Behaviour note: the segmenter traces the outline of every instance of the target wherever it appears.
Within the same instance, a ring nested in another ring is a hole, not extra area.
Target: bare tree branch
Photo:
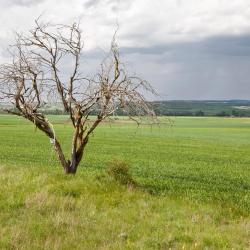
[[[114,35],[109,52],[101,64],[100,71],[91,78],[83,77],[80,72],[80,65],[83,46],[82,37],[82,33],[78,24],[69,25],[54,25],[35,20],[35,28],[30,31],[28,35],[16,34],[16,42],[11,48],[12,62],[0,65],[0,99],[13,104],[13,108],[5,110],[6,112],[26,118],[49,137],[59,160],[66,173],[75,173],[79,164],[82,159],[84,151],[90,136],[99,124],[105,119],[115,113],[118,108],[124,110],[132,120],[140,124],[142,116],[148,115],[153,121],[155,117],[153,110],[149,106],[143,95],[147,92],[155,93],[153,89],[148,82],[136,76],[130,76],[126,71],[125,65],[121,61],[118,46],[116,42],[116,36]],[[51,96],[54,96],[63,106],[66,113],[68,113],[74,129],[72,140],[71,158],[67,160],[64,155],[59,141],[56,135],[52,124],[41,111],[44,104],[48,102]],[[62,77],[61,70],[61,66],[65,61],[72,62],[72,68],[70,72],[62,72],[68,76]],[[93,112],[98,113],[92,122],[88,122],[88,117]]]

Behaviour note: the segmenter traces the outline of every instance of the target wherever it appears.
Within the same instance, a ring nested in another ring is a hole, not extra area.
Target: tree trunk
[[[77,166],[75,165],[70,164],[65,168],[64,169],[65,174],[76,174],[77,168]]]
[[[68,160],[67,165],[64,169],[65,174],[75,174],[77,170],[79,164],[81,160],[81,159],[77,158],[80,157],[76,154],[74,155],[72,155],[72,157],[71,161],[69,161]],[[82,154],[81,157],[82,158]]]
[[[83,154],[85,147],[86,144],[82,144],[77,151],[73,150],[71,157],[71,161],[68,161],[68,163],[66,167],[65,169],[64,167],[65,173],[66,174],[75,174],[77,170],[78,166],[80,163],[82,159],[83,155]]]
[[[61,165],[64,169],[64,172],[67,173],[72,173],[72,170],[70,166],[70,161],[68,161],[66,160],[60,145],[58,141],[57,140],[56,138],[54,141],[54,148],[58,159]],[[76,171],[75,169],[75,171],[74,174]]]

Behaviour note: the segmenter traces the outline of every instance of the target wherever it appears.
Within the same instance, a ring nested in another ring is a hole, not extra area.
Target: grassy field
[[[1,114],[0,119],[0,249],[250,249],[250,119],[222,118],[173,118],[174,126],[144,127],[137,129],[134,124],[121,119],[114,123],[101,125],[93,135],[86,150],[86,155],[76,176],[65,176],[57,162],[48,139],[30,124],[22,119]],[[111,158],[118,158],[128,163],[133,177],[138,182],[138,187],[127,187],[116,182],[104,172]],[[63,143],[63,148],[69,152],[71,140],[71,129],[63,116],[50,117],[56,124],[57,135]]]

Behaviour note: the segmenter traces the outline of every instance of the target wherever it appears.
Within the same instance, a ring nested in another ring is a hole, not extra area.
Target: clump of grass
[[[133,178],[129,170],[129,167],[127,163],[121,160],[117,159],[114,159],[108,163],[108,166],[106,171],[108,175],[116,181],[120,183],[120,184],[132,186],[136,186],[136,182]]]

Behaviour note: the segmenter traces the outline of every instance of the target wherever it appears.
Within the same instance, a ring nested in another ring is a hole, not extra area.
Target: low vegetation
[[[107,173],[108,175],[116,181],[121,184],[122,184],[130,186],[135,186],[136,184],[136,183],[132,177],[130,171],[129,173],[129,168],[127,164],[123,161],[118,159],[114,159],[108,164]]]
[[[138,128],[124,118],[120,118],[113,123],[105,123],[97,129],[86,149],[87,153],[78,174],[74,176],[62,175],[52,148],[48,147],[49,142],[45,136],[24,120],[6,115],[0,115],[0,249],[7,249],[213,249],[248,249],[250,245],[250,157],[249,150],[250,118],[175,118],[173,127],[152,127],[143,126]],[[64,116],[52,116],[59,137],[66,151],[70,148],[70,138],[72,130]],[[137,185],[126,185],[132,180]],[[120,176],[127,177],[125,182]],[[114,158],[121,160],[110,161]]]

